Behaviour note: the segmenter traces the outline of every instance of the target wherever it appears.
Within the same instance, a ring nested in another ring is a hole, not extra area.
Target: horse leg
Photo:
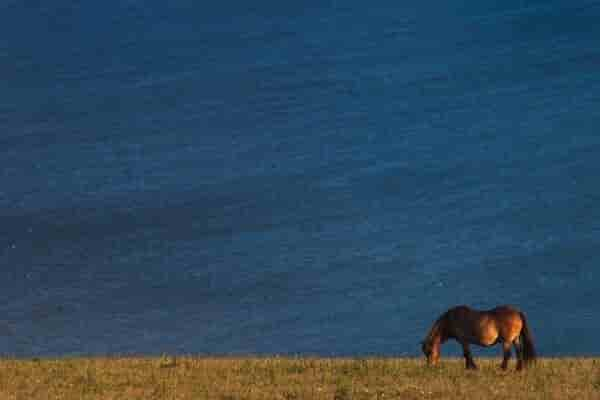
[[[477,367],[472,357],[469,345],[465,342],[462,343],[464,358],[465,356],[466,365],[466,369],[477,369]]]
[[[511,356],[511,349],[512,343],[508,341],[504,341],[502,344],[503,350],[503,360],[500,366],[502,370],[506,370],[508,365],[508,362]]]
[[[518,336],[513,342],[515,349],[517,360],[517,364],[516,369],[520,371],[523,367],[523,356],[522,345]]]

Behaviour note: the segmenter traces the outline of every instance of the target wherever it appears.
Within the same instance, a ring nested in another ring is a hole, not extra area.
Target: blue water
[[[436,316],[456,303],[486,308],[509,302],[526,311],[541,354],[599,354],[600,261],[600,1],[410,1],[280,2],[261,0],[242,5],[227,1],[212,5],[189,1],[38,2],[1,0],[0,6],[0,354],[18,356],[181,353],[230,354],[418,355],[418,343]]]

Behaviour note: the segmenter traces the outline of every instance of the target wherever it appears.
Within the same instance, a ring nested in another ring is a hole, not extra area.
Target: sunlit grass
[[[234,358],[178,357],[163,356],[155,358],[74,358],[31,360],[0,359],[0,399],[257,399],[466,399],[600,399],[600,359],[571,358],[541,359],[534,368],[519,372],[514,372],[514,359],[509,371],[498,370],[499,359],[478,359],[480,371],[465,371],[461,359],[444,359],[440,367],[426,368],[422,359],[400,358],[302,358],[278,357]]]

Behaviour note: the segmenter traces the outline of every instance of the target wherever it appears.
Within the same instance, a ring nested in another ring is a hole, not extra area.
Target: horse
[[[511,356],[511,346],[514,346],[517,358],[516,370],[520,370],[533,364],[536,359],[536,352],[531,332],[524,313],[514,307],[506,305],[496,307],[490,310],[482,311],[472,309],[467,306],[461,305],[449,309],[438,318],[432,326],[426,337],[421,343],[423,352],[427,360],[427,365],[434,365],[439,362],[441,345],[449,339],[454,339],[462,346],[466,364],[466,369],[478,369],[473,359],[469,346],[471,344],[487,347],[502,343],[503,351],[503,359],[500,366],[503,370],[507,369],[509,360]]]

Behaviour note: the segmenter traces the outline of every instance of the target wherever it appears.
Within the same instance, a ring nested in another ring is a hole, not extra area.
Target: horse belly
[[[487,335],[480,338],[480,341],[481,345],[486,346],[492,346],[498,343],[498,336],[497,334],[495,335]]]
[[[498,341],[499,337],[499,333],[497,329],[493,326],[489,326],[484,328],[480,331],[479,338],[478,338],[481,345],[486,346],[490,346],[495,345]]]

